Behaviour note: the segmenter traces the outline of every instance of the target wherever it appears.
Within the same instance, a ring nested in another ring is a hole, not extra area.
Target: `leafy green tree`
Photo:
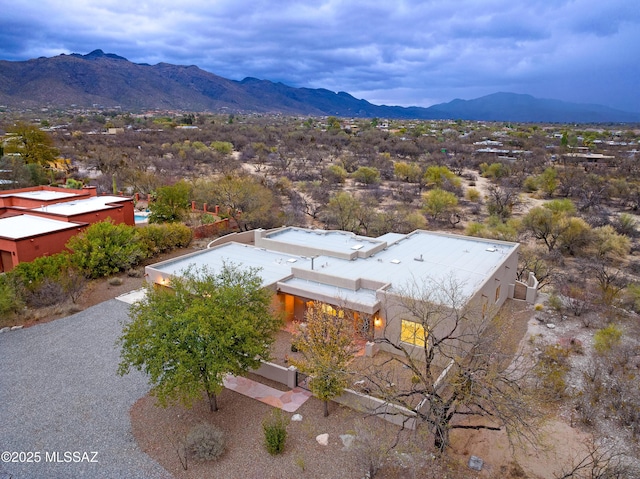
[[[91,278],[96,278],[109,275],[128,268],[138,263],[140,259],[144,257],[144,250],[137,240],[135,227],[124,224],[115,224],[110,220],[95,223],[87,228],[84,232],[71,238],[66,246],[72,251],[71,262]]]
[[[190,206],[191,188],[189,184],[184,181],[179,181],[173,185],[157,188],[155,201],[149,204],[150,213],[149,218],[149,223],[157,223],[174,222],[182,220],[186,215]]]
[[[551,167],[545,169],[543,173],[539,175],[537,179],[538,187],[540,189],[549,197],[553,195],[559,184],[558,176],[556,168]]]
[[[397,178],[409,183],[418,183],[422,175],[422,168],[417,163],[396,162],[394,165],[394,174]]]
[[[272,293],[262,287],[262,282],[257,269],[242,269],[232,264],[225,264],[219,272],[191,269],[171,279],[170,288],[148,287],[146,299],[133,305],[130,312],[132,322],[126,325],[119,340],[121,347],[121,361],[118,371],[123,376],[133,368],[146,373],[153,388],[152,392],[163,406],[178,401],[189,406],[206,391],[211,412],[218,410],[216,396],[223,389],[223,380],[227,374],[242,375],[260,366],[260,360],[269,358],[270,346],[281,321],[271,310]]]
[[[281,212],[277,199],[271,190],[254,178],[249,176],[236,176],[228,175],[214,181],[197,183],[194,189],[194,195],[198,201],[206,202],[210,205],[219,205],[222,213],[227,213],[236,223],[241,231],[259,227],[270,228],[281,224]]]
[[[445,166],[429,166],[424,175],[425,182],[428,186],[432,186],[436,188],[442,188],[447,182],[459,188],[461,181],[450,169]]]
[[[337,131],[341,130],[341,124],[338,118],[334,116],[329,116],[327,119],[327,126],[329,130],[332,130]]]
[[[571,201],[567,199],[561,200],[552,200],[546,203],[542,206],[532,208],[523,218],[521,224],[522,230],[530,233],[534,238],[542,240],[545,244],[550,252],[554,249],[559,239],[562,235],[571,225],[568,219],[575,214],[575,207]]]
[[[482,163],[480,166],[482,176],[493,179],[497,179],[509,176],[511,172],[510,168],[506,164],[502,163],[491,163],[493,164]]]
[[[304,373],[310,376],[309,386],[312,393],[324,402],[324,417],[329,416],[328,401],[341,394],[348,384],[349,373],[348,368],[355,355],[353,322],[346,318],[343,311],[337,310],[330,306],[319,302],[314,302],[313,306],[307,310],[305,315],[306,321],[300,331],[293,344],[302,355],[302,359],[298,360],[292,359],[291,363]]]
[[[357,232],[360,222],[359,222],[361,203],[357,198],[348,192],[342,191],[332,196],[327,206],[325,213],[325,222],[330,226],[341,230]]]
[[[441,220],[446,215],[452,214],[456,211],[458,203],[458,199],[453,193],[437,188],[426,192],[423,196],[423,210],[435,221]]]
[[[380,173],[377,168],[371,167],[361,166],[351,175],[356,182],[367,185],[371,185],[380,183]]]
[[[232,153],[234,148],[232,143],[223,141],[214,141],[210,143],[210,147],[217,152],[224,155],[228,155]]]
[[[575,255],[580,253],[586,249],[592,242],[592,230],[589,224],[581,218],[575,217],[570,217],[565,219],[564,222],[565,226],[558,237],[559,245],[571,255]]]
[[[59,154],[59,150],[54,147],[53,139],[45,132],[39,129],[37,126],[23,122],[19,122],[7,131],[14,134],[8,138],[5,149],[5,153],[19,153],[27,164],[36,164],[45,165],[49,162],[54,160]]]
[[[624,260],[629,253],[631,248],[630,240],[626,235],[617,233],[611,225],[607,225],[593,229],[592,253],[598,257],[603,258],[609,261],[619,261]]]

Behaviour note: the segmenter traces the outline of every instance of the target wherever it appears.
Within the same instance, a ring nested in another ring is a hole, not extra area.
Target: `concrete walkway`
[[[225,387],[229,389],[262,402],[281,409],[287,412],[294,412],[312,396],[310,392],[298,387],[288,391],[281,391],[255,381],[242,377],[236,377],[232,375],[228,375],[223,381]]]

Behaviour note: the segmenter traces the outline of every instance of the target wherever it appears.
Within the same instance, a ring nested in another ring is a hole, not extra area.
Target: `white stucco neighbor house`
[[[375,338],[384,333],[389,339],[410,344],[415,338],[416,326],[411,317],[403,317],[398,313],[394,298],[409,282],[427,278],[435,280],[450,278],[461,286],[463,298],[480,306],[493,315],[507,299],[516,296],[532,303],[535,299],[537,282],[532,275],[527,284],[516,281],[519,244],[515,243],[419,230],[409,234],[389,233],[377,238],[365,237],[342,231],[284,227],[271,230],[257,230],[219,238],[210,248],[146,267],[147,280],[158,285],[170,285],[171,278],[190,266],[219,270],[225,262],[245,267],[259,268],[264,287],[274,291],[276,305],[285,313],[286,321],[304,321],[305,310],[315,301],[320,301],[336,315],[348,309],[367,338]]]

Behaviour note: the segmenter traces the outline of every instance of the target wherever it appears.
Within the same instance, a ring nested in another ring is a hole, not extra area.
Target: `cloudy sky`
[[[16,61],[65,53],[88,53],[96,48],[123,56],[134,62],[154,64],[160,62],[192,65],[236,81],[248,76],[282,82],[292,86],[344,91],[377,104],[428,106],[457,98],[470,99],[502,90],[583,103],[597,103],[640,113],[640,2],[636,0],[213,0],[99,0],[14,0],[5,3],[0,19],[0,59]]]

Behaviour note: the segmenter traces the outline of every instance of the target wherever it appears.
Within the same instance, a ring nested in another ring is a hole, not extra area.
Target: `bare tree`
[[[452,429],[506,429],[510,438],[534,440],[533,401],[525,381],[528,370],[516,361],[500,347],[501,318],[488,319],[487,311],[478,311],[475,304],[469,304],[463,285],[451,277],[439,281],[416,279],[396,295],[387,297],[394,304],[388,307],[396,311],[395,317],[387,318],[384,335],[374,340],[394,353],[381,364],[373,366],[366,376],[376,394],[391,403],[399,404],[414,413],[421,424],[425,424],[434,437],[434,447],[443,452],[449,443],[449,434]],[[401,339],[397,342],[389,332],[391,323],[403,321]],[[398,376],[397,371],[411,371],[410,381]]]
[[[506,188],[501,188],[491,184],[488,188],[488,196],[486,204],[490,215],[495,215],[504,220],[510,217],[514,208],[520,203],[519,194],[516,189]]]
[[[566,467],[558,474],[554,475],[554,479],[625,479],[639,476],[640,471],[627,462],[624,454],[615,450],[613,446],[606,446],[595,441],[589,441],[586,445],[586,452],[583,457],[577,456],[570,465]]]

